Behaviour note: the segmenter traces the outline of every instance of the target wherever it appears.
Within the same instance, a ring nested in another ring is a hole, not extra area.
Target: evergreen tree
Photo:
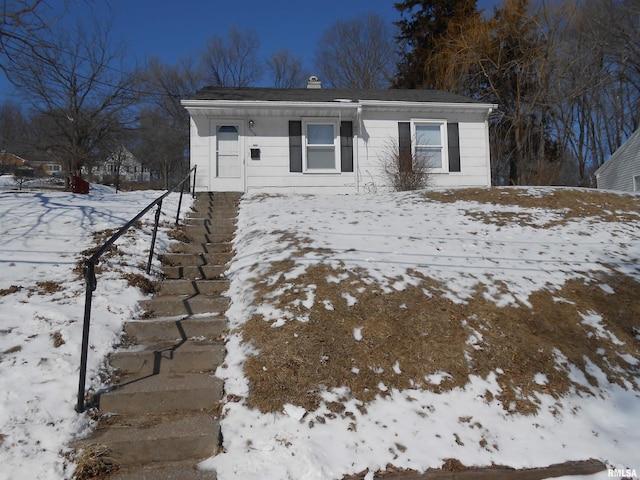
[[[394,23],[399,27],[400,32],[396,38],[401,47],[398,68],[398,73],[394,86],[400,88],[434,88],[437,72],[424,68],[430,57],[435,53],[439,39],[443,38],[447,33],[451,22],[460,22],[468,16],[478,14],[476,0],[403,0],[394,4],[395,9],[400,12],[402,19]]]

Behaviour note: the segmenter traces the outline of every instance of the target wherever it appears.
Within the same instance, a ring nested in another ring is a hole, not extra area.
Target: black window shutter
[[[399,122],[398,127],[399,167],[399,172],[408,172],[412,171],[411,137],[411,130],[409,122]]]
[[[459,127],[458,123],[447,123],[448,144],[449,172],[460,172],[461,170],[460,154],[459,137]]]
[[[353,123],[350,121],[342,121],[340,125],[340,137],[341,159],[341,172],[354,172],[353,151]]]
[[[290,172],[302,172],[302,121],[289,121],[289,150]]]

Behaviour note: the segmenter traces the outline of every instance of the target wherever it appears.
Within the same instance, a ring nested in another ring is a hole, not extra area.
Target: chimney
[[[322,88],[322,84],[320,80],[319,80],[317,76],[310,76],[307,83],[307,89],[318,89]]]

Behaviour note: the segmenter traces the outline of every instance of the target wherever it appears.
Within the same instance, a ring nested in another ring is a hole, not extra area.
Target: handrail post
[[[196,194],[196,190],[195,192],[196,186],[196,181],[197,165],[194,165],[193,170],[193,181],[192,194],[192,198],[194,198],[195,200]]]
[[[86,286],[83,330],[79,382],[77,401],[75,409],[77,413],[82,413],[85,409],[85,404],[84,399],[85,393],[86,377],[89,336],[91,313],[92,294],[96,288],[95,265],[91,262],[87,262],[83,269],[83,274]]]
[[[150,273],[151,267],[154,251],[157,233],[161,211],[162,205],[162,199],[157,205],[157,210],[156,210],[154,226],[151,243],[148,261],[146,271],[147,275]]]
[[[179,218],[182,201],[183,195],[185,188],[185,182],[182,182],[180,194],[179,199],[178,208],[177,208],[175,224],[177,227],[179,224]]]

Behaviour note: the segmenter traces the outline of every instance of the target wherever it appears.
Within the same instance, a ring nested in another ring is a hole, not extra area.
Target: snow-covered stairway
[[[110,363],[119,373],[117,381],[110,390],[99,395],[99,408],[104,420],[100,421],[94,435],[85,442],[107,446],[119,467],[111,479],[216,479],[215,473],[195,471],[195,465],[201,460],[217,453],[221,441],[218,414],[223,393],[222,381],[214,376],[215,368],[223,362],[225,352],[221,337],[227,326],[225,315],[229,300],[222,295],[229,286],[223,275],[230,259],[240,193],[198,193],[191,213],[182,229],[185,236],[184,241],[162,257],[164,278],[157,286],[157,293],[152,299],[142,302],[145,313],[141,319],[127,323],[124,330],[133,345],[116,351],[110,358]]]

